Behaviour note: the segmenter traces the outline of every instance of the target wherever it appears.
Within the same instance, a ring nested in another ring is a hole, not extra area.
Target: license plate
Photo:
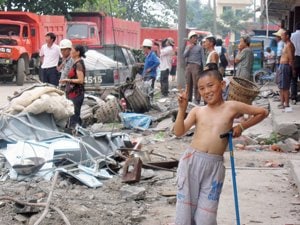
[[[12,60],[8,59],[0,58],[0,64],[11,64]]]
[[[88,84],[101,84],[102,82],[102,76],[88,76],[86,77],[85,78],[85,83]]]

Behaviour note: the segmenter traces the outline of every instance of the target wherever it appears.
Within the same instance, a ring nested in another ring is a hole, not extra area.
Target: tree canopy
[[[115,16],[123,19],[139,21],[144,26],[168,26],[169,22],[176,22],[178,5],[177,0],[163,0],[159,1],[155,0],[70,0],[66,1],[56,0],[49,0],[45,1],[37,0],[0,0],[0,10],[13,10],[34,12],[40,14],[47,14],[51,15],[55,14],[68,16],[68,13],[72,11],[102,11],[109,15]]]
[[[198,0],[187,1],[187,25],[190,27],[202,30],[213,32],[213,28],[214,14],[213,9],[209,5],[205,4],[205,5],[201,4]],[[238,10],[235,11],[230,8],[223,13],[217,21],[217,34],[224,36],[231,32],[238,33],[245,29],[246,22],[253,16],[253,12],[250,9]]]

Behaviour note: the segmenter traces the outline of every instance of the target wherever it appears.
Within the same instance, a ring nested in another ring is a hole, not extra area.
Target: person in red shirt
[[[172,59],[172,64],[170,74],[172,78],[171,82],[172,81],[175,81],[177,66],[177,51],[175,51],[173,56]]]
[[[85,48],[81,45],[76,45],[72,47],[71,52],[71,56],[73,60],[74,63],[68,74],[68,78],[60,80],[61,83],[65,83],[66,85],[66,90],[65,88],[67,98],[69,99],[73,102],[74,106],[74,115],[71,116],[69,121],[68,128],[74,129],[78,123],[80,126],[82,122],[80,117],[81,107],[83,103],[84,97],[84,89],[85,69],[85,65],[83,59],[81,59],[85,57]]]

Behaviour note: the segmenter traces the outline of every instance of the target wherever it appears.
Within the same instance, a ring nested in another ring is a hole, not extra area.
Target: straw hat
[[[273,33],[273,35],[281,37],[281,35],[286,31],[284,29],[280,28],[277,32]]]

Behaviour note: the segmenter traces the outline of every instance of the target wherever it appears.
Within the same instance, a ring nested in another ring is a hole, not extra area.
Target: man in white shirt
[[[264,51],[264,55],[265,67],[269,69],[273,72],[274,72],[275,64],[275,54],[273,50],[269,47],[267,47],[265,53]]]
[[[164,97],[167,97],[169,92],[169,74],[171,69],[172,63],[172,57],[174,53],[173,48],[174,44],[174,40],[172,38],[168,38],[164,40],[162,44],[162,48],[160,52],[160,61],[161,59],[160,68],[160,76],[161,92]]]
[[[59,73],[57,69],[58,64],[60,56],[60,49],[58,45],[54,43],[56,39],[56,35],[51,32],[46,34],[45,38],[45,42],[46,42],[41,48],[40,53],[40,57],[42,65],[41,64],[42,72],[42,81],[45,83],[49,83],[58,86],[59,82]]]
[[[296,25],[296,30],[291,36],[291,40],[294,45],[295,49],[295,55],[294,68],[294,72],[291,83],[291,95],[292,103],[295,104],[297,103],[297,88],[298,79],[300,76],[300,23],[299,23],[297,24]]]

